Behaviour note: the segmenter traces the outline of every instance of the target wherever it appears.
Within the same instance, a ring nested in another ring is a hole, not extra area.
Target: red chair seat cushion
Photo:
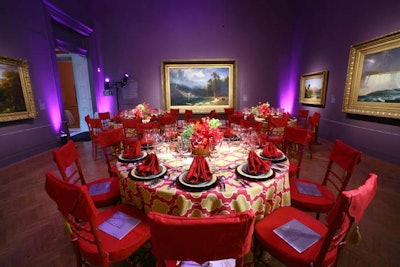
[[[99,214],[96,220],[96,224],[99,225],[117,211],[121,211],[129,215],[141,220],[141,222],[120,240],[100,230],[98,231],[104,250],[109,253],[110,262],[119,262],[129,257],[133,251],[135,251],[145,244],[150,237],[150,228],[146,216],[140,211],[129,205],[121,204],[109,208]],[[93,244],[80,239],[79,246],[84,258],[85,258],[91,263],[97,265],[101,265],[101,260],[97,250],[97,246]]]
[[[324,224],[318,221],[313,217],[293,207],[281,207],[255,224],[255,235],[259,244],[263,247],[275,257],[286,265],[299,267],[304,266],[311,267],[310,263],[315,261],[321,248],[323,239],[321,239],[301,253],[299,253],[281,238],[273,232],[273,230],[293,219],[296,219],[317,233],[324,237],[328,230]]]
[[[302,210],[308,211],[321,212],[328,212],[333,206],[336,200],[336,197],[332,191],[328,188],[312,181],[303,179],[291,178],[290,179],[291,203],[293,207],[296,207]],[[305,194],[300,193],[297,189],[296,182],[308,183],[316,185],[319,191],[321,192],[322,196],[316,196]]]
[[[119,183],[119,179],[114,177],[109,177],[111,178],[104,178],[93,181],[85,185],[88,187],[88,191],[90,192],[90,187],[96,184],[107,182],[111,182],[109,192],[103,194],[95,195],[91,196],[92,199],[96,207],[102,207],[109,206],[116,203],[119,199],[120,198]]]

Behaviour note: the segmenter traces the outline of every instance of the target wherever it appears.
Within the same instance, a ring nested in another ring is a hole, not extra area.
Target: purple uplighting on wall
[[[103,92],[104,92],[104,80],[109,78],[104,78],[104,76],[99,73],[96,78],[97,80],[97,84],[99,85],[95,90],[96,99],[97,111],[100,112],[104,112],[113,111],[114,109],[114,97],[116,97],[117,96],[112,97],[108,96],[104,96]]]

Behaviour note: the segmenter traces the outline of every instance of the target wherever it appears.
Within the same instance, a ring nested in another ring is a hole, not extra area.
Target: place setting
[[[163,177],[167,172],[167,167],[159,163],[157,156],[153,153],[151,153],[147,155],[147,156],[144,160],[129,172],[129,177],[134,180],[139,181],[150,181]]]
[[[118,161],[122,162],[123,163],[134,163],[144,159],[147,155],[147,152],[142,150],[141,146],[140,141],[135,140],[130,144],[126,147],[122,154],[118,155]]]
[[[254,150],[251,150],[248,155],[247,162],[240,164],[236,169],[236,173],[242,178],[247,180],[256,181],[264,181],[275,177],[275,172],[271,167],[272,163],[269,161],[261,159]],[[244,183],[247,187],[249,184]]]
[[[212,173],[205,157],[201,156],[195,156],[188,170],[179,175],[176,182],[180,188],[192,192],[199,192],[208,190],[213,188],[217,185],[218,181],[218,177]]]
[[[269,142],[267,142],[267,143],[262,149],[262,150],[257,151],[258,156],[262,159],[271,161],[273,163],[280,163],[286,161],[286,155],[279,150],[273,143]]]

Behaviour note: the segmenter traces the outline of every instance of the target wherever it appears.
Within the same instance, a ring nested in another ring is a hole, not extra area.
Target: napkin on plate
[[[247,173],[253,175],[258,175],[267,173],[270,169],[271,163],[270,161],[266,161],[262,160],[253,150],[249,152],[248,156]]]
[[[263,147],[262,155],[268,158],[276,158],[281,157],[282,154],[281,153],[276,147],[273,143],[269,142]]]
[[[129,146],[124,150],[123,155],[124,158],[128,158],[132,159],[133,158],[137,158],[141,156],[142,155],[141,146],[140,142],[137,140],[132,140],[134,141],[130,142]]]
[[[157,156],[153,153],[150,153],[141,164],[137,166],[136,171],[136,173],[142,176],[154,175],[160,172],[160,167]]]
[[[227,138],[232,138],[236,136],[232,133],[232,132],[230,127],[228,126],[227,126],[225,131],[224,133],[224,137]]]
[[[209,167],[205,157],[201,156],[195,156],[189,169],[186,176],[186,180],[191,183],[207,182],[208,181],[212,178],[212,174]]]

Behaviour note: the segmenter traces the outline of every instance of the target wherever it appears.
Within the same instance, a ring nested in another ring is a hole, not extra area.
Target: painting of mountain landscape
[[[178,67],[169,69],[169,83],[171,102],[171,106],[221,106],[229,104],[229,67]]]

